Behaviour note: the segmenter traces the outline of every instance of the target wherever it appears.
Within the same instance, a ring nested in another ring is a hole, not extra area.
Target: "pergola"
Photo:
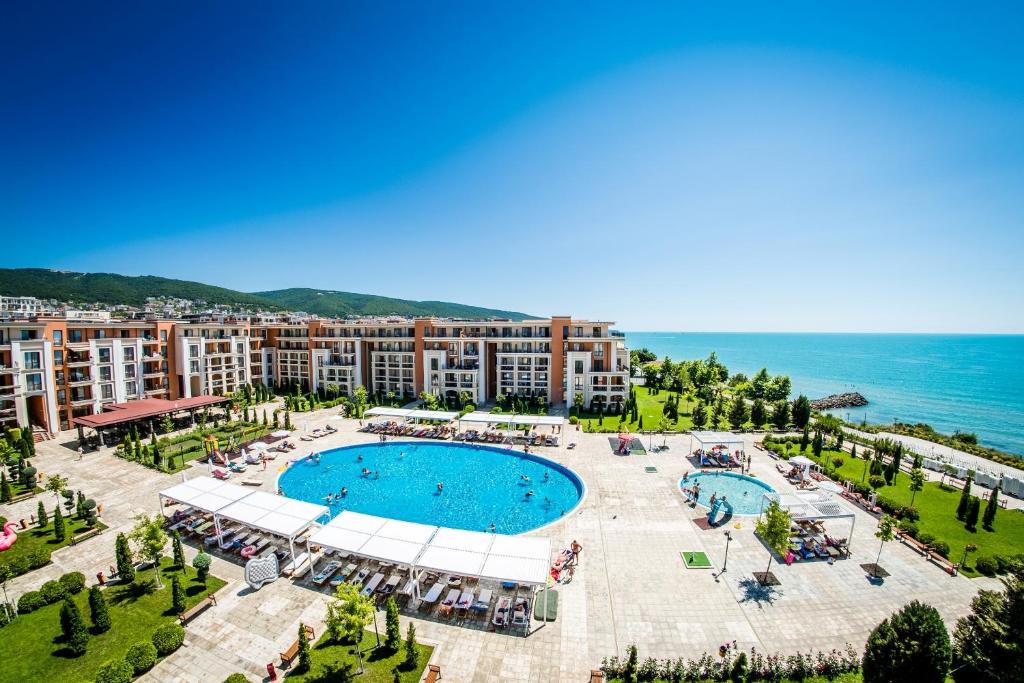
[[[832,494],[824,491],[796,491],[789,493],[765,492],[762,497],[759,518],[768,504],[772,501],[776,501],[782,509],[788,513],[793,520],[812,520],[849,519],[851,526],[848,544],[852,539],[856,516],[852,510],[844,505]]]
[[[73,417],[73,424],[77,427],[79,440],[84,440],[84,427],[93,428],[102,440],[103,430],[126,425],[139,421],[146,421],[152,431],[154,421],[165,416],[187,411],[194,418],[195,411],[230,402],[231,398],[219,396],[196,396],[173,401],[154,398],[141,399],[122,403],[105,404],[103,412]]]
[[[398,418],[403,420],[417,420],[450,421],[458,416],[458,412],[382,407],[384,406],[378,406],[365,411],[364,416],[375,417]]]
[[[702,449],[711,448],[718,446],[739,446],[739,450],[743,451],[744,441],[741,437],[731,432],[723,431],[693,431],[691,434],[691,447],[693,439],[697,440]]]
[[[477,411],[458,417],[460,432],[462,422],[467,422],[473,424],[499,424],[540,426],[555,426],[562,427],[565,423],[565,418],[559,416],[539,415],[523,415],[492,413]]]
[[[250,495],[253,491],[244,487],[209,477],[198,477],[191,480],[185,481],[159,493],[160,508],[163,515],[165,507],[165,501],[186,505],[206,513],[214,514],[233,503]]]

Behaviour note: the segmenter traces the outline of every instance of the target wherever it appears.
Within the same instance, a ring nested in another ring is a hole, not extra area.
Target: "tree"
[[[1018,562],[1003,581],[1004,591],[981,590],[972,601],[971,612],[957,622],[953,636],[952,678],[958,683],[1016,683],[1021,680],[1024,669],[1024,564]]]
[[[180,614],[186,610],[186,597],[185,592],[180,580],[179,576],[176,574],[172,576],[171,587],[171,609],[173,613]]]
[[[703,428],[707,423],[708,418],[704,404],[702,402],[698,401],[692,412],[691,418],[694,428],[699,430]]]
[[[135,517],[136,523],[128,537],[137,546],[136,551],[139,556],[152,562],[155,572],[157,586],[162,587],[161,581],[160,562],[164,548],[167,542],[167,537],[162,527],[162,518],[159,513],[152,516],[141,514]]]
[[[0,473],[0,503],[8,503],[13,497],[13,492],[10,481],[7,478],[6,471]]]
[[[181,540],[180,534],[176,529],[172,534],[172,555],[175,566],[182,570],[183,575],[187,573],[187,566]]]
[[[887,485],[892,485],[896,480],[902,458],[901,449],[902,448],[898,447],[891,457],[884,474]]]
[[[635,644],[631,644],[627,650],[627,660],[623,667],[622,678],[623,683],[637,683],[638,661],[638,651]]]
[[[103,592],[99,586],[92,586],[89,591],[89,595],[88,599],[90,611],[90,620],[96,633],[101,633],[105,632],[111,628],[111,620]]]
[[[56,506],[54,511],[53,528],[54,537],[57,542],[60,543],[64,541],[66,537],[66,529],[64,519],[59,506]]]
[[[824,441],[821,431],[815,430],[814,436],[812,442],[812,452],[815,457],[820,459],[823,448],[823,441]]]
[[[305,624],[300,622],[298,629],[298,647],[296,673],[307,672],[311,669],[312,661],[308,635]]]
[[[969,507],[971,495],[971,487],[973,479],[973,474],[970,471],[965,481],[956,511],[956,518],[962,521],[965,520],[967,512]]]
[[[792,419],[797,428],[802,429],[807,425],[810,419],[812,409],[809,399],[805,396],[801,394],[793,403],[792,414]]]
[[[290,411],[286,410],[284,420],[284,428],[288,430],[292,430],[292,424],[290,418]]]
[[[774,405],[772,413],[772,422],[775,428],[781,431],[785,430],[790,420],[790,415],[789,402],[782,400],[784,401],[777,401]]]
[[[115,545],[115,561],[119,579],[122,583],[132,583],[135,579],[135,570],[127,537],[123,533],[119,533],[116,538]]]
[[[80,656],[86,652],[89,638],[89,634],[79,609],[74,601],[69,597],[65,597],[60,612],[60,621],[63,638],[69,649],[76,656]]]
[[[358,645],[363,631],[371,619],[374,608],[372,598],[360,595],[360,587],[347,583],[343,583],[337,588],[334,597],[328,605],[327,615],[325,619],[325,627],[332,642],[351,641]]]
[[[45,527],[48,523],[48,518],[46,508],[43,502],[39,500],[37,510],[38,524],[40,528]]]
[[[789,513],[782,509],[777,501],[772,500],[762,517],[755,525],[755,530],[769,548],[769,561],[765,571],[762,583],[766,582],[773,557],[773,553],[784,554],[789,542],[791,519]]]
[[[358,385],[353,392],[353,402],[357,418],[362,418],[364,409],[368,402],[368,397],[366,388],[362,385]]]
[[[983,527],[984,528],[989,531],[993,531],[993,524],[998,507],[998,496],[1000,492],[1000,488],[998,485],[993,490],[987,502],[982,521]]]
[[[196,570],[198,579],[205,586],[212,561],[212,557],[208,554],[202,551],[200,551],[193,560],[193,566]]]
[[[949,636],[941,617],[936,609],[915,600],[882,622],[873,630],[868,639],[863,660],[863,682],[868,683],[888,683],[894,681],[912,681],[924,683],[944,683],[949,669],[952,652]]]
[[[896,521],[894,517],[887,514],[882,516],[879,522],[878,528],[875,535],[880,541],[880,547],[873,570],[873,576],[877,577],[879,568],[878,563],[885,543],[894,539],[894,531],[896,527]]]
[[[728,416],[730,424],[734,430],[739,430],[748,421],[750,414],[745,400],[738,395],[733,401]]]
[[[400,628],[399,612],[397,603],[392,595],[386,602],[386,634],[384,646],[386,650],[393,652],[398,652],[402,642]]]
[[[964,522],[967,529],[972,532],[976,530],[980,512],[980,500],[976,497],[972,496],[970,500]]]
[[[403,662],[403,667],[407,669],[415,669],[418,664],[419,654],[416,644],[415,637],[415,629],[414,624],[410,622],[408,626],[407,634],[405,642],[405,658]]]
[[[47,477],[45,490],[54,494],[59,499],[60,495],[67,487],[68,479],[57,474],[54,474]]]
[[[165,434],[170,433],[174,428],[174,422],[169,413],[163,417],[161,424],[162,432]]]
[[[807,447],[810,443],[809,430],[806,424],[803,426],[803,430],[800,442],[800,451],[801,453],[805,452]]]
[[[761,428],[768,420],[767,408],[764,400],[758,398],[753,401],[750,416],[750,420],[754,428],[757,429]]]
[[[922,490],[925,482],[925,476],[923,471],[920,467],[916,467],[911,470],[909,475],[910,479],[910,483],[909,488],[912,493],[912,497],[910,502],[910,506],[913,507],[914,502],[917,492]]]
[[[159,448],[157,444],[150,445],[150,450],[152,457],[152,461],[155,468],[159,470],[163,469],[162,462],[161,454]]]

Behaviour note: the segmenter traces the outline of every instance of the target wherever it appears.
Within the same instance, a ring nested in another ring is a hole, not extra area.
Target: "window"
[[[574,370],[575,374],[582,374],[584,371],[584,363],[580,360],[576,360],[574,366]]]
[[[575,335],[573,336],[579,337],[583,336],[582,335],[582,327],[578,326],[575,329]]]
[[[124,329],[120,331],[120,337],[123,338],[130,338],[129,331],[129,330]]]
[[[58,329],[53,331],[53,343],[56,345],[63,345],[63,331]]]
[[[58,403],[66,403],[66,390],[62,389],[58,389],[57,393]]]
[[[113,384],[105,384],[101,386],[101,400],[108,400],[113,398]]]
[[[190,358],[198,358],[199,354],[199,347],[196,345],[189,345],[189,354]]]
[[[69,343],[82,343],[82,330],[69,330]]]
[[[126,383],[126,392],[128,396],[133,396],[137,394],[137,384],[134,380]]]
[[[25,352],[24,357],[25,369],[40,369],[40,352]]]
[[[190,363],[190,374],[199,374],[199,362],[196,360],[192,360]]]
[[[42,380],[42,374],[38,373],[34,373],[26,376],[27,391],[40,391],[43,389]]]
[[[35,330],[28,330],[22,329],[21,331],[20,338],[24,341],[37,339]]]
[[[62,350],[55,350],[54,353],[54,364],[57,366],[62,366],[64,362],[64,356]]]
[[[166,345],[162,345],[160,348],[160,352],[162,356],[162,357],[167,358],[168,356],[168,349]]]
[[[135,360],[135,347],[126,347],[123,349],[124,357],[124,361],[130,362]]]
[[[65,384],[65,375],[64,371],[57,371],[55,374],[55,381],[58,386]]]
[[[160,330],[160,341],[165,342],[169,339],[168,338],[167,330]]]
[[[107,366],[108,367],[101,367],[99,370],[99,377],[100,381],[110,381],[112,377],[111,367]]]
[[[95,335],[95,339],[104,339],[107,337],[106,330],[100,329],[101,330],[97,330]]]
[[[102,348],[98,349],[99,355],[99,363],[111,363],[111,350],[108,348]]]
[[[136,366],[133,364],[126,364],[124,367],[124,374],[126,378],[134,378],[136,375]],[[102,368],[101,370],[101,377],[102,375]]]
[[[245,347],[243,343],[237,343],[236,346],[236,353],[239,354],[243,354],[245,351]]]

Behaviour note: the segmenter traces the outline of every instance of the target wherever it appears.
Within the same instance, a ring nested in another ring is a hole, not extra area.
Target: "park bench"
[[[71,545],[74,545],[80,542],[88,539],[101,533],[101,528],[95,527],[82,533],[76,535],[72,537],[71,541]]]
[[[190,620],[197,616],[211,606],[217,604],[214,595],[211,594],[202,600],[191,608],[187,610],[179,616],[179,620],[182,625],[186,625]]]
[[[287,666],[293,661],[298,654],[299,646],[299,641],[297,638],[286,650],[280,653],[280,655],[282,666]],[[305,625],[304,628],[308,639],[311,640],[315,637],[313,628],[309,625]]]
[[[590,683],[602,683],[605,679],[604,672],[598,669],[594,669],[596,670],[591,670],[590,677]]]
[[[428,668],[428,673],[425,679],[424,678],[424,683],[434,683],[441,678],[441,671],[440,666],[432,664]]]

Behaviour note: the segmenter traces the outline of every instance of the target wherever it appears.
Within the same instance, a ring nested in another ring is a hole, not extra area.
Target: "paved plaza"
[[[702,513],[685,505],[677,483],[694,465],[686,458],[691,438],[685,435],[667,436],[668,451],[645,455],[615,456],[607,435],[585,434],[567,426],[562,447],[542,449],[541,454],[575,470],[587,485],[586,499],[569,516],[541,531],[558,550],[576,539],[584,548],[572,582],[558,586],[560,601],[557,621],[544,625],[536,621],[529,637],[514,636],[414,617],[419,638],[437,645],[432,662],[442,666],[445,681],[583,681],[605,656],[622,655],[630,644],[637,643],[641,657],[696,657],[734,639],[740,648],[783,653],[841,648],[848,642],[860,651],[868,633],[882,618],[914,598],[936,606],[949,625],[968,611],[971,598],[979,588],[999,586],[996,580],[952,577],[897,542],[886,544],[880,563],[892,575],[879,585],[869,582],[859,564],[874,561],[879,546],[874,537],[876,521],[857,509],[851,559],[771,565],[782,586],[766,592],[753,581],[752,572],[765,570],[769,553],[753,533],[754,518],[736,517],[725,527],[732,532],[727,571],[718,577],[726,549],[724,529],[701,530],[694,522]],[[235,670],[262,681],[268,664],[293,640],[300,620],[322,631],[327,595],[282,579],[254,593],[243,583],[241,564],[216,558],[211,572],[230,582],[218,595],[218,603],[189,624],[186,645],[143,677],[147,681],[219,681]],[[72,432],[38,445],[34,464],[41,473],[59,472],[103,506],[103,519],[111,528],[96,539],[55,552],[52,564],[8,583],[12,598],[68,571],[82,571],[88,578],[112,564],[114,535],[131,527],[133,515],[158,511],[157,492],[181,480],[182,475],[165,475],[116,458],[110,450],[90,453],[79,461]],[[360,433],[355,420],[331,420],[340,432],[310,443],[292,439],[301,447],[288,458],[333,447],[375,441],[376,436]],[[747,453],[753,453],[753,474],[782,492],[792,490],[766,454],[754,449],[748,436]],[[292,416],[299,432],[328,424],[329,411]],[[686,569],[680,551],[706,551],[713,569]],[[14,506],[7,516],[15,519],[35,512],[36,498]],[[268,492],[285,456],[281,454],[262,476]],[[831,535],[848,536],[849,523],[836,519],[828,529]],[[205,476],[206,466],[195,464],[184,476]]]

